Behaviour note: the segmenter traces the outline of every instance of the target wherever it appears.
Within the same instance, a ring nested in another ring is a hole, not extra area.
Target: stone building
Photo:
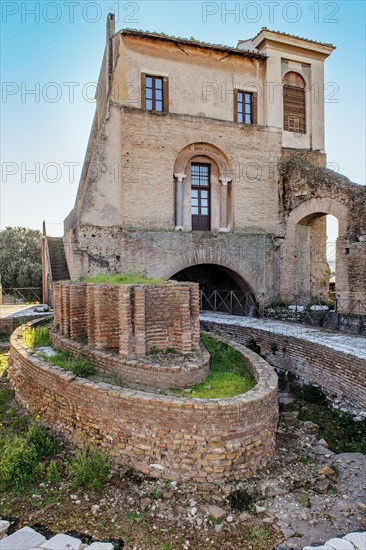
[[[366,231],[365,188],[326,168],[324,145],[324,62],[334,49],[332,45],[262,29],[253,39],[239,41],[236,48],[134,30],[115,31],[113,14],[108,16],[107,41],[98,84],[96,110],[74,208],[65,221],[64,247],[71,280],[87,274],[142,271],[151,276],[198,281],[204,289],[243,290],[258,301],[292,301],[296,295],[305,304],[313,297],[327,297],[329,270],[326,258],[326,214],[332,214],[339,219],[339,235],[337,247],[337,294],[347,308],[353,299],[366,299]]]

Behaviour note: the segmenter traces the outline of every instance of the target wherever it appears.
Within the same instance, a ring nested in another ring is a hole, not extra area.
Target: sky
[[[42,221],[46,220],[49,235],[63,235],[63,221],[73,207],[95,108],[94,94],[104,50],[106,18],[109,11],[116,14],[116,29],[134,28],[234,46],[239,39],[252,38],[263,27],[333,44],[337,48],[325,62],[326,112],[325,128],[328,165],[358,183],[365,184],[365,1],[357,1],[248,1],[238,2],[149,0],[125,1],[104,0],[96,2],[86,0],[72,1],[1,1],[1,77],[2,83],[1,106],[1,194],[0,227],[21,226],[41,229]],[[336,234],[335,221],[329,224],[329,240],[334,240]]]

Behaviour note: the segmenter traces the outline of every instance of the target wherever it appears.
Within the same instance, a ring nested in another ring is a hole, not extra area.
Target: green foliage
[[[98,449],[93,447],[88,447],[90,448],[79,450],[74,459],[69,466],[69,472],[72,479],[73,488],[86,487],[91,490],[98,490],[105,482],[109,473],[109,463],[105,454]]]
[[[0,270],[3,288],[14,287],[40,287],[42,284],[42,273],[41,250],[42,235],[39,231],[21,227],[8,227],[0,233]]]
[[[132,273],[110,274],[102,275],[98,275],[94,277],[84,277],[80,278],[80,281],[84,282],[106,284],[152,284],[163,283],[167,281],[162,278],[149,278],[142,274],[137,272]]]
[[[76,375],[82,377],[87,377],[92,375],[96,373],[94,366],[90,362],[85,356],[80,354],[76,356],[72,355],[69,351],[59,351],[56,355],[49,357],[44,354],[40,353],[38,355],[48,362],[65,370],[72,372]]]
[[[229,503],[232,509],[240,511],[246,511],[254,509],[254,499],[245,489],[241,488],[234,491],[228,496]]]
[[[155,488],[154,488],[151,493],[151,497],[156,500],[160,499],[161,497],[161,491],[159,489]]]
[[[53,483],[59,481],[61,477],[59,472],[57,466],[56,462],[53,460],[51,460],[47,470],[47,478],[48,482]]]
[[[51,345],[51,341],[49,335],[49,325],[45,325],[47,326],[28,327],[23,331],[22,336],[22,340],[25,346],[30,349],[34,349],[36,347],[43,347]]]
[[[271,351],[271,352],[274,356],[278,350],[278,345],[274,342],[273,342],[270,347]]]
[[[37,476],[42,473],[42,459],[50,457],[57,453],[61,449],[53,436],[49,436],[46,430],[36,423],[32,423],[25,434],[12,436],[8,435],[0,439],[0,487],[5,490],[9,490],[18,491],[33,482]]]
[[[299,416],[300,420],[309,420],[320,425],[320,437],[324,438],[328,443],[331,450],[336,453],[347,452],[359,452],[366,455],[366,420],[359,421],[355,421],[351,414],[338,411],[326,406],[321,406],[314,404],[311,404],[302,406]]]
[[[37,450],[33,445],[29,445],[25,437],[15,436],[11,440],[7,441],[1,446],[0,469],[0,488],[11,490],[18,490],[34,480],[37,474],[39,462]]]
[[[58,453],[61,449],[59,444],[54,436],[49,434],[39,423],[34,422],[28,427],[27,438],[28,443],[36,448],[39,458],[52,457]]]
[[[203,334],[200,339],[211,355],[210,373],[207,379],[203,382],[191,387],[192,391],[189,397],[198,398],[211,398],[230,397],[244,393],[255,387],[255,381],[252,374],[243,362],[239,353],[231,347],[215,338]],[[182,390],[172,390],[174,394],[182,395],[184,394]]]

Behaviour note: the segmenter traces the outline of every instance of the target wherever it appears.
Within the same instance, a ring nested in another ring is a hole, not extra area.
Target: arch
[[[291,226],[298,224],[302,220],[312,215],[319,214],[330,214],[337,218],[339,222],[339,235],[344,236],[348,231],[350,220],[350,213],[348,207],[335,199],[329,198],[313,198],[303,202],[294,208],[289,215],[287,223],[287,233]]]
[[[229,231],[232,226],[232,197],[231,186],[227,185],[232,181],[229,176],[231,172],[228,158],[219,148],[211,144],[203,142],[198,142],[186,146],[179,153],[175,161],[173,173],[176,180],[176,188],[175,213],[176,229],[189,231],[193,229],[204,231]],[[195,163],[208,167],[209,177],[208,190],[200,190],[201,184],[193,190],[194,184],[194,179],[192,167]],[[207,218],[202,222],[197,223],[197,217]],[[207,217],[207,206],[209,215]]]
[[[167,279],[173,279],[176,274],[189,268],[201,265],[213,265],[222,269],[231,276],[241,289],[246,290],[252,294],[256,299],[263,294],[263,289],[260,288],[257,281],[253,275],[241,265],[237,265],[233,262],[224,261],[217,258],[214,259],[210,253],[206,255],[203,250],[203,254],[195,254],[196,258],[185,258],[181,256],[177,259],[175,263],[170,265],[169,269],[163,270],[162,276]]]
[[[255,314],[258,305],[253,290],[241,275],[229,268],[212,262],[203,264],[202,263],[190,266],[172,275],[171,279],[185,282],[188,281],[198,283],[201,291],[201,306],[203,310],[218,311],[235,314],[251,316]]]
[[[283,80],[284,85],[287,85],[305,89],[306,85],[304,77],[299,73],[294,71],[289,71],[284,75]]]
[[[198,142],[187,145],[180,151],[176,158],[174,166],[174,174],[181,173],[185,173],[187,165],[194,157],[210,157],[215,163],[219,172],[216,177],[227,176],[230,172],[230,164],[228,159],[221,149],[211,144],[203,142]]]
[[[341,245],[345,240],[350,221],[350,213],[346,205],[332,198],[314,198],[303,202],[292,210],[287,220],[286,239],[282,246],[281,295],[285,301],[291,301],[295,295],[298,300],[307,303],[314,297],[322,298],[328,295],[327,275],[328,267],[326,256],[326,215],[330,214],[338,219],[339,235],[337,241],[336,268],[337,276],[337,285],[340,291],[348,291],[348,260]]]

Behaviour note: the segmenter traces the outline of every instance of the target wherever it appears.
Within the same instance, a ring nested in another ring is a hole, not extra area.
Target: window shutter
[[[141,109],[146,110],[146,76],[143,72],[141,75]]]
[[[163,111],[166,113],[170,112],[169,111],[169,81],[168,77],[163,77]]]
[[[257,117],[258,105],[257,107],[258,96],[257,92],[253,92],[252,95],[252,124],[258,124]]]
[[[284,107],[284,130],[302,133],[306,133],[306,124],[305,101],[305,91],[304,89],[289,85],[284,85],[283,89]]]
[[[233,109],[234,117],[234,122],[238,122],[238,90],[236,89],[234,89],[233,99],[234,103]]]

